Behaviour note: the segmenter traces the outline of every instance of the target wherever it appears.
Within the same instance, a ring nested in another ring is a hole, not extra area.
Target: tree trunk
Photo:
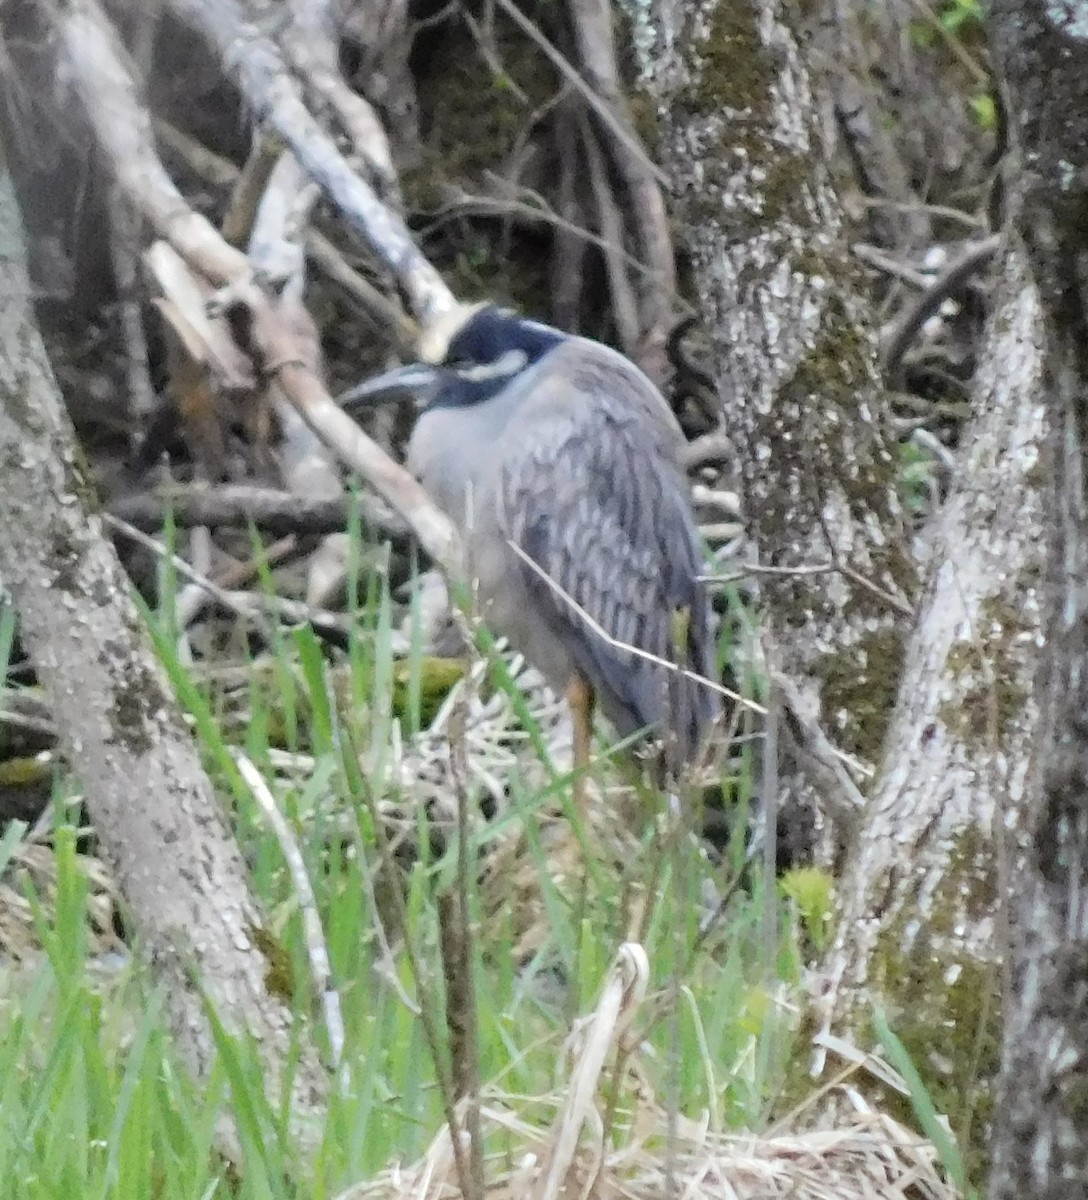
[[[1044,719],[1024,823],[1026,853],[1013,890],[1012,984],[1006,1016],[1000,1112],[995,1122],[993,1200],[1068,1200],[1088,1194],[1088,800],[1088,511],[1088,196],[1088,4],[1083,1],[995,0],[990,26],[1020,144],[1022,200],[1018,215],[1047,319],[1047,369],[1039,397],[1048,408],[1053,433],[1051,510],[1054,514],[1045,662],[1036,685]]]
[[[763,564],[777,568],[832,567],[821,575],[780,573],[760,581],[765,624],[798,682],[818,694],[826,731],[842,750],[872,764],[878,758],[901,673],[903,642],[918,578],[896,496],[896,462],[885,435],[885,405],[876,374],[875,344],[855,269],[845,253],[841,210],[823,159],[817,107],[786,8],[775,0],[717,0],[694,7],[671,0],[658,0],[654,8],[658,27],[652,85],[663,114],[662,152],[676,191],[675,218],[716,352],[717,373],[724,382],[723,422],[740,462],[749,530]]]
[[[1043,338],[1039,297],[1027,274],[1024,254],[1017,248],[1008,257],[995,313],[989,322],[972,408],[978,414],[965,432],[954,485],[927,539],[928,584],[907,652],[901,690],[863,826],[842,877],[836,938],[826,967],[831,987],[823,1001],[825,1023],[868,1042],[871,1004],[885,1006],[891,1026],[907,1046],[941,1110],[964,1118],[955,1131],[976,1147],[992,1111],[992,1085],[997,1073],[1000,1018],[1001,889],[1003,840],[1024,805],[1028,762],[1040,716],[1032,685],[1039,655],[1048,512],[1040,460],[1048,422],[1038,398],[1042,384]]]
[[[762,590],[763,618],[792,673],[819,693],[825,729],[838,745],[877,768],[844,861],[836,940],[818,1015],[837,1032],[868,1043],[871,1002],[883,1004],[942,1107],[986,1120],[997,1067],[999,836],[1024,801],[1027,757],[1040,717],[1030,691],[1038,656],[1046,516],[1040,455],[1047,421],[1037,399],[1042,369],[1041,307],[1020,251],[1009,256],[976,383],[976,419],[966,432],[951,495],[913,547],[903,532],[866,309],[843,247],[843,217],[828,179],[809,76],[782,6],[768,0],[705,4],[697,10],[659,0],[655,87],[665,103],[667,163],[681,190],[677,210],[701,301],[717,337],[719,364],[727,382],[723,427],[737,438],[750,527],[764,563],[788,567],[830,561],[838,571],[769,581]],[[915,610],[918,577],[927,581]]]
[[[263,921],[247,886],[243,861],[132,599],[127,580],[98,519],[86,512],[95,505],[81,472],[76,444],[33,318],[20,219],[0,143],[0,253],[4,282],[0,295],[0,576],[19,613],[21,637],[52,700],[62,748],[83,786],[87,807],[145,950],[164,989],[178,1049],[198,1076],[206,1075],[217,1053],[204,1009],[205,994],[229,1033],[252,1034],[263,1056],[272,1095],[278,1095],[289,1054],[291,1010],[266,990],[270,964],[259,945]],[[312,1055],[304,1055],[292,1078],[294,1110],[302,1129],[323,1091],[322,1073]]]

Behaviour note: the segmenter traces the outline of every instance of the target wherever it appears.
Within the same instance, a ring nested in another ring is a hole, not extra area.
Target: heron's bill
[[[434,385],[438,379],[438,372],[433,368],[423,364],[409,364],[389,371],[359,384],[338,397],[337,403],[346,410],[387,401],[397,392],[419,393]]]

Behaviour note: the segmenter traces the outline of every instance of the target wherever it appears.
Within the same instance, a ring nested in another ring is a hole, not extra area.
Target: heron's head
[[[423,407],[472,405],[491,398],[563,340],[564,334],[548,326],[534,322],[494,305],[475,305],[444,314],[430,325],[419,343],[421,362],[398,368],[365,382],[340,397],[341,406],[349,408],[378,400],[397,391],[411,393]]]

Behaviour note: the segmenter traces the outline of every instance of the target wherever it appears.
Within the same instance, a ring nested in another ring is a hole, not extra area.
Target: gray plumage
[[[674,767],[693,760],[719,708],[718,693],[697,679],[719,679],[706,589],[699,581],[702,559],[690,505],[690,488],[678,457],[683,438],[674,416],[653,384],[628,359],[600,344],[521,321],[528,354],[510,354],[519,333],[503,329],[489,337],[507,339],[507,360],[517,368],[497,385],[482,374],[465,383],[472,370],[464,357],[465,341],[455,336],[443,355],[448,365],[409,440],[408,466],[462,531],[484,618],[495,632],[505,635],[560,693],[577,676],[591,686],[604,712],[622,737],[648,727],[675,749],[668,757]],[[544,346],[533,344],[533,330],[548,332]],[[646,656],[677,665],[682,671],[669,670]],[[462,371],[457,387],[449,371]]]

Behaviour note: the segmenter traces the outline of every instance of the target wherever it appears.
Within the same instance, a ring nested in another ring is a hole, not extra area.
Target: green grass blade
[[[911,1104],[924,1133],[934,1145],[953,1183],[962,1190],[969,1191],[965,1165],[955,1138],[940,1118],[931,1096],[904,1045],[891,1028],[882,1010],[874,1007],[873,1016],[874,1029],[891,1065],[899,1072],[908,1087]]]

